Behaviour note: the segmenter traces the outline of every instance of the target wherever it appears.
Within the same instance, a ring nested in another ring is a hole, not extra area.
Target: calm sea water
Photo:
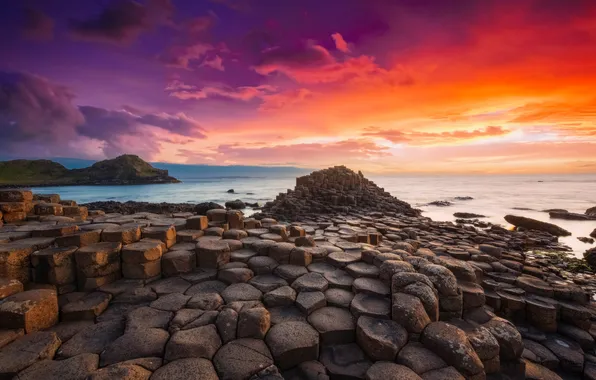
[[[549,215],[541,210],[552,208],[561,208],[573,212],[583,213],[587,208],[596,206],[596,174],[588,175],[492,175],[458,176],[423,175],[369,176],[372,180],[395,196],[423,210],[424,215],[440,221],[452,221],[454,212],[471,212],[488,216],[484,220],[506,226],[505,214],[516,214],[554,223],[572,232],[572,236],[560,240],[572,248],[577,256],[594,246],[580,242],[577,237],[589,235],[596,227],[596,221],[549,220]],[[220,177],[202,178],[190,172],[172,173],[184,182],[177,184],[125,186],[87,186],[35,188],[34,193],[59,193],[63,199],[71,199],[81,203],[101,200],[194,203],[209,201],[220,203],[235,199],[263,203],[272,199],[279,193],[295,186],[295,175],[267,174],[244,177]],[[454,204],[448,207],[426,206],[425,204],[436,200],[448,200]],[[473,200],[457,201],[452,198],[460,196],[471,196]],[[234,188],[236,194],[228,194],[226,190]],[[530,210],[515,210],[516,207]]]

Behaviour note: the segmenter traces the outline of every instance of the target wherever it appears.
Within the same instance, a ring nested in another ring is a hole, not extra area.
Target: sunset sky
[[[15,157],[68,157],[102,159],[125,153],[137,154],[149,161],[201,164],[284,165],[315,168],[341,164],[371,172],[477,173],[596,172],[596,2],[592,0],[227,0],[108,0],[86,1],[58,0],[24,0],[0,2],[0,154]]]

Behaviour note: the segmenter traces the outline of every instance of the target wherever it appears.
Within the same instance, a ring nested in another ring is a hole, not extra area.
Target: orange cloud
[[[335,33],[331,35],[331,36],[334,41],[335,45],[338,50],[343,52],[345,53],[349,53],[350,51],[348,44],[340,33]]]
[[[397,130],[385,130],[373,127],[366,128],[363,136],[381,137],[394,143],[406,143],[410,145],[431,145],[467,141],[485,137],[501,136],[512,132],[499,126],[489,126],[483,129],[478,129],[470,131],[466,130],[458,130],[438,132],[403,131]]]

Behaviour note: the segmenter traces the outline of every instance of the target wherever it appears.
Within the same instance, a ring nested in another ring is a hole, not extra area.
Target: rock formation
[[[595,306],[591,298],[596,289],[593,272],[573,274],[539,256],[525,253],[530,247],[555,248],[557,238],[549,233],[507,230],[494,226],[484,229],[431,221],[362,177],[341,167],[299,179],[297,189],[271,203],[268,210],[300,218],[284,224],[270,217],[246,218],[239,210],[207,209],[197,212],[135,212],[129,215],[79,207],[54,195],[39,198],[27,191],[0,191],[2,203],[27,203],[23,218],[12,219],[0,228],[0,378],[43,378],[220,379],[281,380],[350,378],[359,379],[438,379],[531,378],[535,379],[592,378],[595,370],[593,321]],[[317,210],[317,203],[330,201],[334,204]],[[66,216],[64,207],[73,207],[73,213]],[[309,192],[310,200],[296,192]]]
[[[363,176],[361,172],[357,173],[343,166],[337,166],[332,168],[316,171],[308,175],[297,178],[294,190],[289,190],[285,193],[280,193],[274,201],[266,203],[262,210],[262,214],[289,220],[298,217],[305,217],[310,215],[334,213],[359,213],[382,212],[395,212],[410,215],[419,215],[419,211],[413,208],[408,204],[394,197]]]
[[[60,164],[47,160],[17,160],[0,162],[0,186],[6,187],[27,186],[33,187],[44,186],[85,185],[120,185],[162,183],[173,183],[180,182],[175,178],[169,176],[167,170],[155,168],[135,155],[123,155],[113,159],[100,161],[87,168],[69,170]]]
[[[556,236],[568,236],[572,234],[570,232],[560,227],[550,223],[540,221],[530,218],[520,216],[512,215],[506,215],[505,220],[511,224],[517,227],[521,227],[526,229],[546,232]]]

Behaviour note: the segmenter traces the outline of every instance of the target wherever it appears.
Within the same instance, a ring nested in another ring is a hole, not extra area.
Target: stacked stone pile
[[[480,230],[393,212],[316,214],[288,224],[272,218],[246,218],[237,210],[213,209],[200,216],[189,212],[158,214],[143,212],[125,215],[92,210],[85,221],[69,217],[42,219],[37,214],[0,228],[0,358],[0,378],[86,379],[320,379],[558,379],[579,377],[596,380],[594,305],[591,296],[596,289],[593,275],[572,274],[551,266],[546,259],[522,254],[526,246],[556,244],[556,237],[492,229]],[[367,183],[347,175],[342,191]]]
[[[274,201],[266,203],[263,209],[263,214],[267,214],[277,218],[291,220],[296,217],[334,212],[348,213],[359,212],[364,213],[377,211],[388,212],[395,212],[410,215],[419,215],[418,211],[405,202],[399,200],[363,176],[361,172],[357,173],[343,166],[337,166],[332,168],[316,171],[308,175],[296,178],[296,189],[279,194]]]
[[[76,206],[76,202],[68,200],[60,200],[60,196],[56,194],[44,195],[37,195],[34,197],[31,191],[15,190],[4,190],[0,192],[0,226],[3,223],[15,223],[27,220],[59,220],[54,217],[63,216],[72,218],[78,221],[84,221],[87,217],[87,208]]]

